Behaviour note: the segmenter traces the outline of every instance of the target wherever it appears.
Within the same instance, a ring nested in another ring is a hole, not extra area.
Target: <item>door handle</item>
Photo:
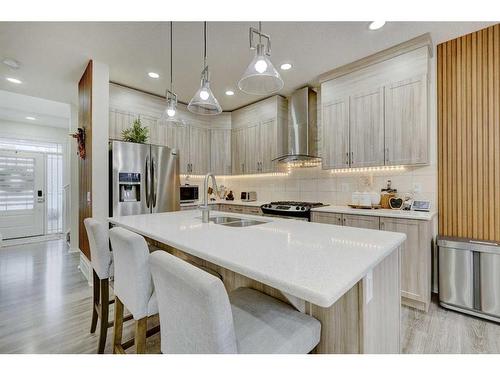
[[[151,161],[152,173],[152,193],[151,191],[152,197],[151,207],[156,207],[157,193],[157,185],[156,166],[156,162],[152,157]]]
[[[149,154],[146,158],[145,167],[145,199],[147,208],[151,207],[150,206],[149,201],[150,196],[149,195]]]

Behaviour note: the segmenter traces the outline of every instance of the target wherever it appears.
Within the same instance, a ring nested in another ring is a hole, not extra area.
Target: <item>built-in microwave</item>
[[[180,203],[191,203],[197,201],[199,198],[199,187],[196,185],[181,185],[180,188]]]

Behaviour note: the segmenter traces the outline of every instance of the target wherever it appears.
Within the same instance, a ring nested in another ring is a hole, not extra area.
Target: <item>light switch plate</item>
[[[367,274],[363,279],[363,287],[365,298],[365,304],[367,304],[372,300],[373,296],[373,270],[370,270]]]

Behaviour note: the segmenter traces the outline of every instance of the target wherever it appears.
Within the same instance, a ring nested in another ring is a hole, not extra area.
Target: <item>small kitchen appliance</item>
[[[199,187],[196,185],[184,185],[180,186],[180,203],[192,203],[198,200],[199,198]]]
[[[257,193],[254,191],[249,191],[247,192],[241,192],[240,199],[243,201],[248,202],[252,202],[257,200]]]

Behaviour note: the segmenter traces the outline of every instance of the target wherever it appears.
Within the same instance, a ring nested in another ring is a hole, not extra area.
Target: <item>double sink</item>
[[[223,225],[229,227],[245,227],[257,225],[266,223],[266,221],[262,221],[250,219],[234,217],[224,216],[217,216],[210,218],[209,221],[215,223],[213,224],[218,224]]]

